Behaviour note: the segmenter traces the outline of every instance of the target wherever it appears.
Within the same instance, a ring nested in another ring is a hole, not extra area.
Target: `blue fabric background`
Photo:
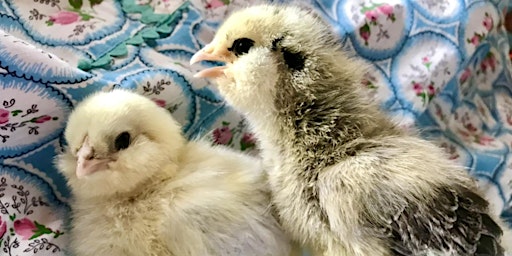
[[[208,85],[208,81],[192,78],[195,72],[211,64],[188,66],[189,58],[210,40],[221,21],[235,9],[262,1],[234,0],[153,1],[149,0],[95,1],[36,0],[32,1],[0,0],[0,118],[0,249],[7,255],[40,254],[65,254],[67,239],[65,228],[70,194],[64,179],[53,167],[53,156],[63,148],[62,133],[67,115],[79,101],[92,92],[119,87],[130,88],[152,99],[170,111],[183,125],[183,131],[189,138],[200,137],[244,151],[254,150],[254,139],[240,115],[230,109]],[[512,176],[510,152],[512,144],[512,78],[508,37],[502,25],[504,11],[510,6],[508,0],[390,0],[386,1],[342,0],[294,1],[312,8],[325,17],[346,47],[372,63],[375,69],[369,74],[364,84],[370,97],[378,101],[391,117],[405,127],[420,127],[426,137],[436,140],[453,160],[464,164],[479,182],[496,211],[512,223]]]

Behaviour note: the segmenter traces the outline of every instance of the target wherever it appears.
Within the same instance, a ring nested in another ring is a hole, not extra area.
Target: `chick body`
[[[201,141],[186,142],[179,132],[179,127],[168,113],[146,98],[127,91],[116,90],[108,93],[100,93],[89,98],[79,105],[71,115],[65,135],[70,146],[58,158],[57,164],[67,179],[73,193],[72,212],[71,248],[77,256],[98,255],[156,255],[190,256],[219,255],[289,255],[291,246],[288,239],[272,215],[266,179],[259,159],[237,153],[221,147],[213,147]],[[85,136],[95,150],[94,158],[107,157],[112,159],[106,168],[98,170],[80,179],[76,175],[78,150]],[[108,149],[109,141],[90,137],[115,138],[115,127],[129,116],[143,113],[136,122],[120,128],[131,132],[130,146],[116,152],[102,153],[102,141]],[[104,118],[110,111],[116,118]],[[158,120],[161,124],[150,122]]]
[[[360,90],[363,73],[367,70],[366,64],[342,50],[325,23],[307,11],[296,7],[263,5],[248,8],[235,13],[225,21],[210,44],[192,58],[192,63],[201,60],[222,60],[228,63],[222,73],[205,71],[199,75],[215,76],[219,91],[230,105],[245,114],[259,140],[273,195],[273,200],[283,226],[294,239],[313,248],[320,255],[336,256],[343,255],[501,255],[512,246],[510,231],[489,208],[488,204],[467,172],[461,167],[448,160],[440,148],[414,134],[404,132],[397,127],[373,103],[365,101]]]

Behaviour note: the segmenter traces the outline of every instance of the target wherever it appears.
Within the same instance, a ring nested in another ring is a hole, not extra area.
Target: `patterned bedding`
[[[264,0],[124,0],[120,1],[96,0],[2,0],[0,6],[0,254],[5,255],[67,255],[67,230],[70,193],[62,176],[57,173],[52,163],[54,155],[63,148],[62,134],[67,115],[76,103],[92,92],[120,87],[131,88],[152,99],[170,111],[183,124],[183,132],[190,138],[200,137],[247,152],[255,149],[255,140],[240,115],[229,108],[205,80],[191,77],[202,65],[188,66],[191,55],[209,41],[222,19],[232,10]],[[300,1],[320,12],[338,33],[343,44],[373,64],[375,70],[369,73],[364,84],[369,94],[398,122],[405,127],[420,127],[425,136],[437,141],[450,158],[465,165],[470,173],[476,177],[496,211],[512,222],[512,161],[510,152],[512,144],[512,73],[507,35],[504,28],[504,15],[509,4],[508,0],[328,0]]]

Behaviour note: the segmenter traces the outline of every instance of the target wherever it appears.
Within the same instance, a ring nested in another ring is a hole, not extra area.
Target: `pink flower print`
[[[386,16],[387,16],[387,18],[394,22],[396,19],[394,12],[394,7],[388,4],[383,4],[377,8],[377,10]]]
[[[383,14],[387,16],[391,16],[389,15],[393,14],[394,9],[393,6],[392,6],[388,4],[384,4],[380,6],[376,9],[379,11]]]
[[[32,221],[27,218],[25,218],[18,220],[14,221],[14,230],[17,235],[21,236],[24,240],[28,240],[29,239],[34,235],[37,230],[36,226]]]
[[[471,43],[475,45],[475,46],[479,44],[480,42],[480,37],[478,35],[474,35],[471,39]]]
[[[461,75],[459,79],[460,84],[463,84],[464,83],[470,78],[471,74],[471,70],[468,68],[467,67]]]
[[[53,117],[46,115],[42,115],[44,116],[41,116],[37,118],[32,119],[33,122],[36,123],[43,123],[51,120],[52,118]]]
[[[5,221],[4,222],[0,216],[0,240],[3,237],[7,230],[7,223]]]
[[[58,13],[51,15],[49,20],[52,24],[53,23],[64,25],[71,24],[79,20],[80,16],[79,14],[75,12],[65,11],[59,11]]]
[[[480,64],[480,71],[484,73],[486,73],[488,66],[487,61],[484,59]]]
[[[213,131],[214,142],[217,144],[226,145],[230,143],[233,136],[233,135],[229,127],[227,125],[220,128],[218,128]]]
[[[371,34],[370,27],[366,22],[359,30],[359,33],[361,37],[365,41],[365,45],[368,45],[368,41],[369,39]]]
[[[255,146],[256,142],[256,140],[253,134],[251,133],[244,133],[244,134],[240,142],[242,152],[243,151],[247,149],[252,148]]]
[[[28,240],[33,239],[45,234],[53,234],[54,236],[52,237],[56,238],[63,234],[65,234],[58,230],[54,231],[38,223],[27,218],[22,218],[24,219],[16,220],[14,223],[14,231],[17,235],[21,236],[24,240]]]
[[[3,124],[9,121],[10,112],[9,111],[4,109],[0,109],[0,124]]]
[[[205,8],[208,9],[214,9],[220,7],[225,6],[225,3],[223,1],[219,0],[211,0],[206,4]]]
[[[425,67],[427,67],[428,70],[432,62],[431,61],[429,57],[427,56],[426,56],[422,58],[422,62]]]
[[[154,98],[152,100],[160,107],[165,107],[166,105],[166,101],[162,99],[158,99]]]
[[[482,136],[477,137],[477,142],[481,145],[488,145],[495,140],[494,139],[494,138],[487,136],[484,135]]]
[[[251,133],[244,133],[243,138],[242,136],[242,141],[246,143],[253,143],[253,145],[256,141],[256,140],[253,134]]]
[[[379,13],[375,10],[371,10],[366,12],[365,13],[366,20],[367,18],[371,23],[376,24],[377,18],[378,20]]]
[[[485,66],[485,68],[490,67],[493,72],[495,71],[496,67],[497,61],[493,53],[491,52],[489,52],[484,60],[482,62],[480,67]],[[484,72],[486,71],[484,70],[483,70]]]
[[[363,32],[362,34],[361,32],[361,37],[366,41],[368,41],[370,34],[369,32]]]
[[[494,58],[489,58],[488,60],[488,64],[493,72],[495,71],[497,62],[495,58],[493,57]]]
[[[473,133],[477,131],[477,128],[471,123],[468,123],[464,124],[464,126],[469,132]]]
[[[482,73],[486,73],[489,67],[493,73],[494,72],[496,68],[497,61],[493,53],[489,52],[485,58],[484,58],[480,64],[480,70]]]
[[[482,24],[486,29],[488,31],[492,30],[493,26],[493,19],[488,15],[490,14],[486,13],[485,17],[482,23]]]
[[[485,66],[490,68],[492,72],[494,72],[496,67],[496,63],[494,59],[488,59],[483,62],[486,62],[486,65]]]
[[[423,91],[423,87],[420,83],[414,82],[413,83],[413,90],[415,91],[416,95],[420,95]]]
[[[484,37],[485,35],[486,34],[482,34],[474,33],[473,37],[467,39],[467,43],[473,44],[474,46],[478,46]]]
[[[435,88],[432,84],[427,87],[428,93],[428,94],[432,96],[433,95],[435,95]]]

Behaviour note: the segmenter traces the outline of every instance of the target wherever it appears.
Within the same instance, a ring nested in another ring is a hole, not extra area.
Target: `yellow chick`
[[[118,89],[113,91],[93,94],[77,105],[71,114],[64,133],[68,145],[64,152],[57,157],[56,164],[66,178],[74,196],[72,205],[71,251],[78,256],[168,256],[222,256],[226,255],[269,256],[288,256],[292,250],[289,240],[272,214],[266,179],[260,160],[219,146],[215,148],[208,143],[199,141],[188,141],[182,136],[180,127],[168,112],[149,99],[133,92]]]

